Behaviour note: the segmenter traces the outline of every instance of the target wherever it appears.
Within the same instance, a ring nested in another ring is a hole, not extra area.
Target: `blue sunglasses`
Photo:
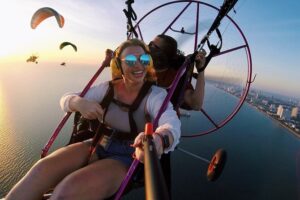
[[[125,62],[128,66],[133,67],[135,64],[136,66],[137,61],[138,61],[145,67],[150,64],[150,55],[148,54],[143,54],[139,56],[139,57],[138,59],[135,55],[131,54],[129,54],[125,56],[125,58],[120,59]]]

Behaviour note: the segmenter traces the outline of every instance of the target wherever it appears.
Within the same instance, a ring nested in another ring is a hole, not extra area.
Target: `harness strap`
[[[140,90],[138,95],[131,106],[130,105],[128,113],[130,128],[131,128],[131,132],[135,134],[136,136],[138,133],[137,126],[133,117],[133,112],[135,112],[138,108],[144,98],[147,94],[153,83],[151,82],[145,82]]]
[[[149,90],[154,83],[152,82],[148,82],[148,81],[143,84],[143,85],[134,101],[131,105],[124,103],[115,99],[112,100],[114,103],[121,107],[127,108],[128,110],[128,114],[130,129],[130,133],[132,133],[135,137],[138,133],[137,126],[135,121],[133,117],[133,113],[138,109],[141,103],[147,94]],[[145,115],[146,121],[148,120],[148,117],[146,116],[147,112]]]
[[[100,104],[101,106],[104,111],[102,119],[102,122],[100,123],[103,123],[107,112],[107,109],[109,105],[113,99],[114,95],[114,90],[113,86],[112,81],[109,81],[109,86],[108,90],[107,90],[105,95],[103,99]]]
[[[105,117],[106,114],[108,109],[107,109],[109,105],[114,100],[114,88],[111,80],[109,83],[109,87],[101,103],[100,104],[104,110],[104,113],[102,118],[102,122],[100,122],[98,127],[97,128],[95,136],[93,137],[92,144],[91,143],[89,158],[92,155],[96,148],[96,146],[98,142],[103,136],[105,132],[106,127],[104,123]],[[139,92],[138,95],[134,101],[132,105],[129,106],[129,110],[128,112],[130,127],[131,131],[130,133],[133,137],[134,138],[138,133],[136,124],[133,118],[133,112],[136,111],[145,96],[148,92],[152,85],[150,82],[145,82]]]
[[[185,88],[188,82],[191,82],[192,78],[191,80],[192,77],[198,78],[197,77],[192,71],[194,67],[193,65],[189,65],[187,68],[185,78],[185,79],[180,90],[181,91],[178,97],[177,105],[174,105],[176,111],[178,111],[179,107],[183,106],[188,109],[192,109],[186,104],[184,104],[184,96]],[[197,69],[198,74],[199,73],[205,70],[209,63],[212,58],[213,57],[220,53],[220,51],[222,47],[222,36],[219,29],[217,27],[216,29],[216,33],[220,40],[220,44],[219,46],[211,44],[210,45],[210,41],[207,39],[206,41],[208,46],[210,50],[210,51],[209,55],[206,58],[204,65],[201,69]],[[192,64],[194,61],[195,52],[191,57]],[[191,71],[191,73],[188,73],[187,71]],[[180,84],[179,84],[177,85],[182,85]]]
[[[104,111],[102,118],[102,120],[99,124],[97,128],[90,147],[90,151],[89,158],[92,155],[96,148],[95,148],[98,142],[103,136],[103,134],[102,133],[105,128],[104,122],[106,114],[108,109],[107,109],[114,96],[114,91],[112,81],[109,81],[109,88],[108,88],[104,97],[100,104],[102,108]],[[97,122],[97,119],[96,120]]]
[[[76,136],[77,132],[84,129],[88,129],[91,131],[95,131],[98,125],[98,119],[92,120],[88,120],[92,122],[90,123],[86,120],[82,120],[80,112],[75,112],[73,129],[72,134],[72,136]],[[106,114],[106,111],[108,106],[113,98],[114,95],[113,86],[111,82],[109,82],[109,87],[103,99],[100,104],[101,106],[104,110],[104,114],[103,119]],[[78,125],[78,123],[79,124],[79,128]],[[80,122],[80,125],[79,123]]]
[[[88,121],[82,118],[81,113],[79,112],[75,112],[73,128],[72,134],[70,140],[68,144],[71,144],[77,141],[73,138],[76,138],[77,136],[79,131],[82,130],[89,130],[89,131],[92,135],[92,132],[98,129],[98,119]],[[103,118],[103,121],[107,111],[107,108],[113,98],[114,94],[113,86],[111,82],[110,80],[109,85],[109,87],[101,103],[100,104],[101,106],[104,110],[104,114],[102,120]]]
[[[112,82],[109,82],[109,86],[104,96],[103,100],[99,103],[104,111],[101,123],[104,123],[105,118],[107,111],[107,109],[112,99],[113,99],[114,93]],[[97,129],[99,125],[99,120],[97,119],[90,120],[88,121],[83,119],[81,122],[79,126],[79,130],[86,129],[87,129],[92,132],[96,132]],[[78,111],[75,115],[75,117],[78,112],[79,116],[80,118],[81,116],[81,115]],[[76,120],[75,118],[74,120]]]
[[[92,120],[88,120],[81,118],[81,114],[78,112],[75,113],[74,121],[74,125],[71,138],[69,144],[75,142],[74,138],[76,138],[81,130],[88,130],[89,135],[93,135],[93,131],[95,133],[93,139],[90,151],[91,154],[94,150],[98,142],[103,136],[102,132],[107,128],[104,123],[106,114],[109,106],[112,101],[118,104],[122,104],[121,106],[127,107],[129,111],[128,112],[130,127],[131,131],[128,133],[122,133],[122,137],[127,138],[134,138],[138,134],[137,127],[135,121],[133,117],[133,113],[138,109],[140,104],[144,98],[147,94],[153,83],[151,82],[145,82],[142,87],[132,105],[128,105],[118,101],[114,99],[114,88],[111,80],[109,86],[103,99],[100,104],[104,111],[103,117],[101,122],[99,123],[98,119]],[[133,137],[129,137],[130,134]]]
[[[217,27],[216,32],[220,40],[220,44],[219,46],[211,44],[210,44],[209,40],[207,40],[207,44],[210,50],[210,52],[208,56],[207,55],[206,60],[204,65],[199,71],[198,69],[198,73],[199,73],[205,70],[209,63],[212,58],[213,57],[220,53],[220,51],[222,47],[223,39],[222,41],[222,36],[218,28]]]
[[[175,98],[175,100],[172,100],[176,103],[173,105],[176,112],[179,117],[179,109],[184,103],[184,94],[186,90],[188,83],[190,83],[191,79],[190,74],[189,76],[191,69],[192,71],[194,66],[190,63],[191,64],[187,65],[186,70],[180,79],[172,96],[172,98]],[[190,55],[185,58],[185,63],[187,59],[191,59],[189,58],[193,55]],[[190,109],[189,106],[186,105],[185,108]]]

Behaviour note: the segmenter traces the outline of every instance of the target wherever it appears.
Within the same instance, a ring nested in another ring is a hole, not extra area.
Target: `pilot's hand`
[[[206,54],[206,51],[203,49],[201,49],[197,54],[195,58],[195,62],[196,66],[198,72],[201,71],[201,70],[204,66],[205,65],[206,57],[205,58]]]

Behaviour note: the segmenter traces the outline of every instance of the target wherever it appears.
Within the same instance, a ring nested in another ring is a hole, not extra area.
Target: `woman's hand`
[[[104,111],[103,110],[99,103],[94,101],[89,101],[83,98],[79,97],[73,97],[70,102],[70,106],[74,109],[80,112],[83,117],[87,119],[97,119],[97,117],[99,121],[101,121],[103,116]]]
[[[159,160],[160,159],[162,154],[163,154],[164,149],[163,148],[163,142],[161,136],[157,135],[159,134],[155,132],[152,136],[153,136],[153,140],[155,144],[156,149]]]
[[[135,147],[135,156],[140,162],[144,163],[144,153],[143,144],[143,140],[145,136],[145,134],[146,133],[142,132],[135,138],[133,145],[132,143],[132,147]],[[163,145],[161,140],[159,136],[154,133],[153,136],[153,141],[156,148],[157,155],[160,160],[160,158],[163,152]]]
[[[141,162],[143,163],[144,162],[144,158],[143,143],[143,139],[145,136],[144,132],[141,132],[135,139],[133,145],[132,143],[132,147],[136,148],[135,149],[135,153],[134,154],[136,159],[137,159]]]

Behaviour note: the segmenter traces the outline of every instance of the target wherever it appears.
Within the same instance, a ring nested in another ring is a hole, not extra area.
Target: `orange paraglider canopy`
[[[31,22],[31,28],[34,29],[43,21],[48,18],[53,16],[55,17],[60,28],[62,28],[64,25],[64,17],[61,15],[55,10],[49,7],[44,7],[37,10],[32,17]]]

